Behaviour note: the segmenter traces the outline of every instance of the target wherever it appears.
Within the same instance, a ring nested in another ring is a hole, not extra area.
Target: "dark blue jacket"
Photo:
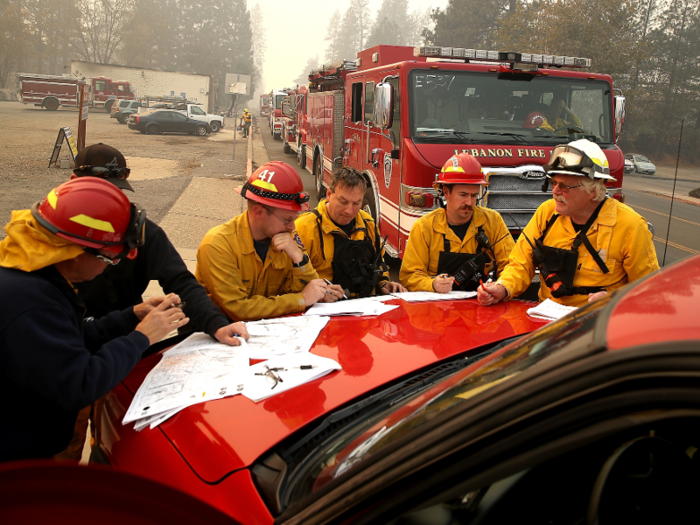
[[[81,296],[77,294],[53,265],[34,272],[26,272],[0,267],[0,412],[0,461],[33,458],[48,458],[66,448],[72,436],[77,413],[112,389],[132,370],[150,344],[143,333],[133,331],[138,322],[132,308],[114,312],[99,320],[83,321],[85,307]]]
[[[142,295],[152,280],[157,280],[166,294],[175,292],[185,304],[184,313],[190,318],[190,322],[184,327],[184,331],[197,330],[207,333],[213,337],[216,331],[230,322],[208,296],[206,291],[189,270],[179,254],[168,238],[164,230],[150,219],[146,219],[144,245],[138,248],[137,258],[131,260],[123,258],[117,266],[109,266],[93,280],[80,283],[76,285],[85,299],[88,316],[101,317],[115,310],[121,310],[143,302]]]

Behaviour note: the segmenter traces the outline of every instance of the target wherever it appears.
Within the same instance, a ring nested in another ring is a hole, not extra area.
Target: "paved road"
[[[660,264],[665,266],[692,255],[700,253],[700,199],[688,198],[688,192],[692,189],[700,187],[700,175],[685,174],[676,181],[675,195],[673,191],[673,180],[669,178],[657,178],[627,174],[623,181],[623,190],[626,197],[626,203],[651,222],[654,228],[654,242]],[[669,229],[669,214],[673,217]],[[672,202],[671,195],[675,196]],[[666,242],[668,233],[668,245]]]

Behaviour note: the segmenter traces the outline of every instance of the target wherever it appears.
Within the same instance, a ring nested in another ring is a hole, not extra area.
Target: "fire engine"
[[[362,207],[378,221],[382,236],[388,235],[387,254],[402,258],[409,232],[417,219],[440,206],[432,184],[445,161],[455,153],[465,151],[478,158],[491,182],[481,204],[500,212],[510,230],[517,235],[540,204],[552,195],[541,190],[546,177],[543,169],[554,146],[583,138],[596,142],[605,151],[612,175],[618,180],[608,186],[610,194],[623,201],[621,190],[624,168],[623,154],[616,144],[622,130],[626,101],[619,90],[614,91],[611,76],[580,71],[591,66],[589,58],[491,51],[448,47],[411,47],[379,45],[358,53],[356,61],[343,61],[311,72],[306,111],[305,167],[314,177],[317,196],[324,199],[331,171],[341,166],[352,166],[364,174],[368,187]],[[551,109],[563,101],[566,113],[562,119],[553,117]]]
[[[282,106],[282,136],[284,153],[296,153],[298,162],[304,167],[305,157],[306,129],[307,118],[306,111],[306,103],[309,90],[306,86],[300,86],[295,89],[291,90],[287,96],[283,99]]]
[[[273,89],[270,95],[270,106],[269,121],[271,133],[275,140],[280,140],[282,132],[282,114],[281,109],[282,105],[282,101],[287,95],[290,89]]]
[[[269,104],[270,96],[267,94],[262,94],[264,95],[260,95],[260,99],[259,103],[260,109],[260,115],[263,116],[269,116],[270,109],[269,108]]]
[[[88,79],[64,76],[19,73],[21,99],[23,103],[43,107],[51,111],[57,110],[61,105],[67,107],[78,107],[79,87],[82,83],[90,86],[89,105],[95,108],[104,108],[108,113],[115,101],[122,99],[135,100],[130,83],[125,81],[114,81],[105,77],[95,77]]]

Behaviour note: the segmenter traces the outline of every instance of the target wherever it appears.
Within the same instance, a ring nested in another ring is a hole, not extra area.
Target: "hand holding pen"
[[[453,276],[449,276],[448,274],[441,274],[437,275],[433,281],[433,288],[435,292],[440,293],[447,293],[451,291],[453,284],[455,280]]]

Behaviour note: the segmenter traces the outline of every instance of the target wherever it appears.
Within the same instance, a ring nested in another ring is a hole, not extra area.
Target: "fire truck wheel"
[[[195,130],[195,134],[199,136],[206,136],[208,131],[207,130],[206,126],[202,125],[198,125]]]
[[[45,107],[50,111],[54,111],[58,109],[59,105],[59,101],[55,98],[51,97],[53,98],[47,98],[44,102],[44,107]]]
[[[285,154],[289,154],[292,153],[291,149],[288,142],[285,142],[284,145],[283,149]]]
[[[150,124],[146,129],[146,133],[150,134],[151,135],[156,135],[161,133],[160,128],[155,124]]]
[[[104,106],[107,113],[110,113],[112,107],[115,101],[116,100],[108,100],[105,104],[105,106]]]
[[[371,215],[375,222],[375,224],[378,220],[378,211],[376,205],[375,197],[374,192],[371,186],[366,189],[366,190],[362,205],[362,210]]]
[[[218,132],[221,128],[221,126],[220,122],[216,121],[212,121],[210,124],[211,131],[214,133]]]
[[[322,159],[318,159],[314,170],[316,193],[316,195],[319,201],[326,198],[326,189],[323,183],[323,163]]]

